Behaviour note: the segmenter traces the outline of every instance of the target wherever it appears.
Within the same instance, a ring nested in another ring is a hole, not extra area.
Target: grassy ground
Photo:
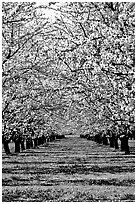
[[[3,186],[2,190],[3,198],[2,196],[3,202],[24,202],[56,201],[58,202],[63,201],[78,201],[82,202],[87,201],[135,201],[135,158],[134,154],[126,155],[124,153],[109,147],[100,145],[92,141],[77,137],[67,137],[63,139],[55,141],[35,149],[27,150],[17,155],[7,156],[3,151],[2,158],[2,172],[3,170],[2,181]],[[131,149],[134,149],[134,140],[129,142]],[[13,151],[13,146],[11,143],[11,150]]]

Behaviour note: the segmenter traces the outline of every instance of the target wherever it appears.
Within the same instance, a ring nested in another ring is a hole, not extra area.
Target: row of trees
[[[81,138],[86,138],[88,140],[92,140],[100,144],[106,145],[110,145],[110,147],[117,149],[115,150],[119,149],[119,139],[121,143],[120,148],[121,151],[125,151],[125,154],[130,154],[130,149],[128,143],[129,137],[132,141],[132,139],[135,139],[135,130],[131,130],[130,127],[130,126],[125,125],[117,126],[119,125],[114,125],[110,128],[107,127],[105,130],[98,131],[98,133],[90,134],[91,133],[81,134],[80,135]]]
[[[4,150],[7,155],[12,154],[14,153],[10,151],[9,142],[14,142],[14,150],[16,154],[17,154],[24,150],[33,148],[34,149],[39,147],[39,146],[44,144],[50,142],[54,141],[56,139],[60,139],[65,138],[65,135],[60,135],[55,132],[48,131],[43,129],[43,127],[33,128],[32,129],[31,124],[28,124],[26,129],[24,126],[13,128],[15,129],[11,129],[7,132],[3,132],[3,135],[7,136],[5,137],[7,138],[3,137],[3,141],[2,139]]]
[[[116,123],[120,126],[123,125],[129,125],[131,129],[134,129],[134,98],[135,94],[134,85],[135,49],[135,4],[127,2],[126,3],[114,2],[91,2],[49,3],[45,5],[38,5],[35,3],[27,3],[7,2],[2,4],[2,38],[3,48],[2,53],[3,59],[2,63],[3,107],[2,111],[3,133],[3,137],[5,137],[5,132],[20,126],[26,128],[29,123],[31,123],[32,128],[40,129],[44,127],[44,131],[49,129],[58,131],[60,134],[66,125],[73,124],[76,132],[97,132]],[[50,19],[45,15],[48,10],[54,15],[54,20]],[[70,132],[72,131],[69,125]]]

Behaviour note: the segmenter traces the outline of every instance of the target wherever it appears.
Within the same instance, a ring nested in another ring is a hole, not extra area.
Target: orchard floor
[[[7,156],[3,151],[2,156],[2,185],[3,183],[2,192],[2,202],[40,202],[45,201],[63,202],[67,201],[71,202],[76,201],[81,202],[118,201],[135,201],[135,157],[134,153],[127,155],[120,151],[110,147],[97,144],[97,143],[78,137],[66,137],[66,138],[45,144],[36,149],[27,150],[17,155]],[[132,139],[129,142],[131,149],[134,149],[135,143]],[[11,150],[13,147],[11,143]]]

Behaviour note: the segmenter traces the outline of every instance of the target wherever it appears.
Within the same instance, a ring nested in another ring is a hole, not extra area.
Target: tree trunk
[[[26,140],[26,149],[30,149],[30,143],[28,137]]]
[[[44,139],[42,135],[41,139],[41,143],[43,146],[44,142]]]
[[[115,149],[119,149],[118,142],[118,138],[115,138]]]
[[[38,137],[34,138],[34,147],[35,149],[38,145],[38,138],[36,138]]]
[[[108,140],[106,136],[103,136],[103,145],[108,145]]]
[[[113,137],[109,137],[110,145],[110,147],[114,148],[114,141]]]
[[[39,137],[38,140],[38,145],[41,145],[41,137]]]
[[[21,148],[23,152],[25,149],[24,140],[21,140]]]
[[[51,135],[51,141],[54,141],[55,140],[55,136],[53,135]]]
[[[121,143],[121,151],[125,151],[124,138],[123,136],[121,139],[120,137]]]
[[[30,147],[33,148],[33,141],[31,137],[30,140]]]
[[[4,150],[6,154],[11,154],[9,147],[9,142],[8,141],[4,141],[3,144]]]
[[[97,135],[95,135],[95,142],[97,142]]]
[[[102,136],[99,134],[98,134],[94,137],[96,137],[96,142],[100,144],[102,143]]]
[[[48,136],[47,141],[48,142],[50,142],[50,136]]]
[[[100,134],[98,143],[101,144],[102,142],[102,136]]]
[[[20,153],[20,141],[21,140],[17,139],[15,141],[15,153]]]
[[[130,154],[128,143],[128,137],[125,136],[124,141],[125,150],[125,154]]]

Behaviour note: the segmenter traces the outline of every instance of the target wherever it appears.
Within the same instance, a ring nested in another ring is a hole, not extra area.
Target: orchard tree
[[[135,53],[134,30],[135,25],[134,12],[135,3],[118,3],[120,2],[100,3],[93,2],[83,3],[67,3],[60,7],[57,7],[55,11],[60,12],[60,16],[56,20],[55,25],[58,29],[58,34],[60,31],[61,38],[58,39],[54,38],[54,44],[56,40],[58,44],[55,51],[58,57],[58,63],[59,67],[62,65],[68,78],[67,86],[73,87],[72,91],[72,95],[79,95],[79,102],[75,104],[83,103],[83,106],[88,105],[94,113],[92,117],[96,116],[99,119],[104,119],[108,122],[118,122],[121,124],[129,124],[134,123],[134,79]],[[73,104],[71,100],[69,104]]]
[[[17,116],[17,121],[22,120],[21,118],[27,117],[31,117],[31,112],[30,114],[31,109],[37,109],[43,107],[44,105],[46,109],[48,105],[49,107],[49,102],[46,100],[47,96],[51,90],[47,90],[48,86],[51,88],[50,84],[47,86],[49,78],[47,77],[52,75],[52,70],[48,69],[52,63],[52,59],[48,56],[47,52],[51,50],[45,50],[45,45],[51,43],[46,41],[43,45],[43,35],[48,35],[51,30],[48,19],[43,17],[39,9],[35,3],[3,3],[3,27],[2,31],[3,49],[3,73],[2,71],[3,79],[3,124],[13,124],[13,123]]]

